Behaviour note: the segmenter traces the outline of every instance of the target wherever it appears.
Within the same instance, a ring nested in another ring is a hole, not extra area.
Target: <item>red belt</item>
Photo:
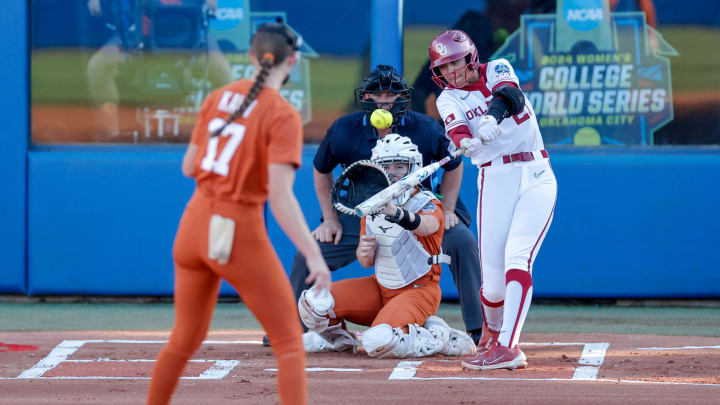
[[[523,162],[528,161],[532,161],[536,158],[532,152],[520,152],[510,155],[506,155],[502,157],[503,164],[506,164],[514,162],[522,161]],[[548,158],[548,154],[546,150],[539,150],[543,158]],[[492,160],[482,164],[480,167],[487,167],[492,165]]]

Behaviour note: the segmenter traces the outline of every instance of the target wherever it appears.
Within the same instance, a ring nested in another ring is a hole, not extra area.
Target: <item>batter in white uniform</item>
[[[557,192],[557,185],[532,107],[519,88],[519,82],[508,60],[500,59],[480,65],[476,48],[467,34],[458,30],[447,30],[432,39],[429,50],[433,80],[444,89],[437,100],[437,107],[445,124],[446,134],[454,146],[466,148],[465,154],[479,168],[477,217],[482,278],[481,298],[485,322],[477,356],[462,361],[463,367],[478,370],[523,368],[527,365],[526,356],[517,345],[532,297],[532,269],[534,261],[552,220]]]

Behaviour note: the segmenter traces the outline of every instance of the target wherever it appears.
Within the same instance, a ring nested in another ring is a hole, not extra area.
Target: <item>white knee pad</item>
[[[395,357],[393,356],[388,356],[395,347],[400,344],[401,338],[398,334],[397,331],[387,324],[381,324],[370,328],[362,333],[362,344],[365,350],[370,357],[382,358],[387,357]]]
[[[448,356],[466,356],[475,354],[477,350],[475,343],[467,333],[450,327],[442,318],[432,315],[425,322],[424,327],[444,345],[439,353]]]
[[[308,329],[315,332],[322,332],[326,330],[328,326],[330,318],[335,318],[335,314],[333,310],[335,303],[331,293],[327,291],[320,291],[314,287],[303,291],[298,301],[298,307],[300,318]]]

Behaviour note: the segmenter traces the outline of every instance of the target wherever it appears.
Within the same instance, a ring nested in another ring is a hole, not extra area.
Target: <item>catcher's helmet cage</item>
[[[479,60],[477,48],[470,37],[463,31],[459,30],[447,30],[433,38],[429,47],[430,66],[429,67],[432,73],[432,79],[436,84],[442,88],[446,87],[451,88],[455,88],[443,78],[438,68],[438,66],[464,58],[469,69],[476,70],[479,68]],[[466,69],[465,74],[468,74]]]
[[[350,215],[357,215],[355,207],[389,186],[390,181],[386,171],[379,165],[370,160],[360,160],[348,166],[342,173],[335,182],[331,191],[331,201],[337,210],[342,213]]]
[[[376,145],[372,150],[371,160],[379,165],[397,162],[408,163],[408,175],[423,167],[423,158],[416,145],[407,137],[394,133],[387,135],[378,141]],[[403,205],[411,197],[413,190],[409,190],[398,197],[393,202],[398,206]]]
[[[408,109],[410,105],[413,93],[413,88],[408,86],[404,78],[398,73],[394,67],[386,65],[377,65],[377,67],[364,78],[359,88],[355,88],[355,101],[357,106],[366,114],[368,121],[373,111],[380,107],[371,99],[365,99],[365,94],[375,94],[385,92],[389,92],[401,95],[395,101],[390,111],[393,115],[393,123],[396,124],[400,123],[404,114]]]

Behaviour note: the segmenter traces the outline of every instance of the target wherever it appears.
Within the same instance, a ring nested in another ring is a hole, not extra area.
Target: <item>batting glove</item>
[[[463,138],[460,142],[460,147],[464,150],[463,154],[467,157],[471,157],[475,155],[479,152],[483,145],[481,140],[477,138]]]
[[[486,145],[488,144],[498,137],[501,133],[497,120],[493,116],[485,115],[480,117],[477,131],[477,136],[481,139],[483,144]]]

